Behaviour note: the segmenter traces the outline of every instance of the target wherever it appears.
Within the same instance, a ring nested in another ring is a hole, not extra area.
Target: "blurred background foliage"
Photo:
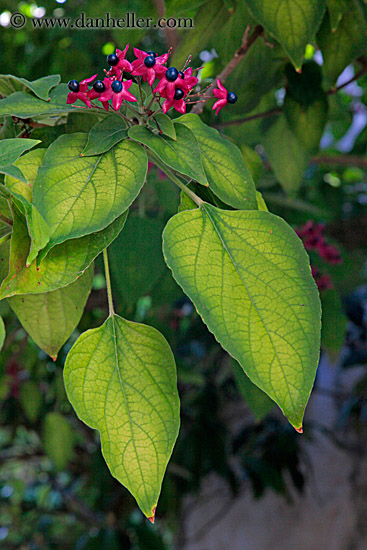
[[[182,409],[182,428],[164,483],[155,528],[142,518],[132,498],[110,475],[101,456],[97,434],[78,421],[65,396],[61,371],[67,352],[82,331],[100,325],[108,313],[102,262],[96,261],[93,290],[80,323],[53,363],[36,345],[20,325],[6,302],[0,302],[0,315],[5,319],[7,335],[0,361],[0,547],[5,549],[150,550],[181,548],[186,496],[197,493],[205,476],[213,471],[226,480],[234,495],[246,481],[255,498],[271,489],[290,501],[293,488],[302,493],[309,471],[296,435],[267,396],[255,388],[210,335],[191,304],[171,277],[161,253],[161,235],[165,222],[179,209],[180,193],[153,167],[143,192],[132,207],[125,228],[110,248],[112,281],[118,313],[158,328],[167,338],[176,356]],[[228,88],[238,93],[239,101],[215,117],[207,105],[201,116],[238,145],[269,210],[283,217],[299,232],[303,226],[321,227],[327,243],[339,250],[342,261],[331,262],[304,238],[319,283],[323,308],[322,352],[348,369],[356,364],[367,366],[366,322],[367,172],[367,54],[366,50],[367,6],[361,1],[330,0],[322,24],[306,48],[302,74],[296,73],[281,45],[269,34],[257,40],[227,81]],[[203,85],[210,84],[232,57],[240,45],[247,25],[257,25],[243,0],[128,2],[60,0],[44,0],[34,3],[0,0],[0,34],[1,72],[33,80],[48,74],[60,73],[63,81],[82,79],[107,68],[105,56],[128,42],[143,49],[161,52],[173,47],[173,64],[180,67],[191,53],[193,66],[200,66]],[[116,29],[73,30],[60,28],[33,30],[30,24],[18,31],[9,27],[9,15],[17,10],[28,16],[78,17],[82,11],[89,17],[122,16],[128,12],[155,19],[160,15],[195,18],[193,30]],[[357,431],[366,421],[367,371],[341,408],[345,419]],[[72,114],[68,126],[35,130],[31,136],[51,142],[59,132],[88,131],[95,119]],[[0,137],[11,137],[15,127],[10,120],[2,120]],[[306,437],[312,437],[312,428],[306,424]]]

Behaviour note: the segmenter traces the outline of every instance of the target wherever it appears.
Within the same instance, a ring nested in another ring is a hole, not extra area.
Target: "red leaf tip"
[[[301,434],[303,433],[303,427],[302,426],[299,428],[295,428],[296,431]]]
[[[52,360],[55,362],[57,359],[57,355],[55,356],[51,356]]]
[[[148,520],[153,524],[155,523],[155,518],[156,506],[155,506],[152,511],[152,516],[147,518],[149,519]]]

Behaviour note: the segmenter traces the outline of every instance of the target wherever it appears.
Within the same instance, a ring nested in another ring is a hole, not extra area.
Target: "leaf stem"
[[[103,255],[105,272],[107,291],[108,300],[109,308],[109,315],[110,317],[114,315],[114,310],[112,292],[110,273],[108,259],[107,247],[103,251]]]
[[[158,157],[151,152],[149,152],[148,155],[153,163],[157,165],[159,169],[169,177],[175,184],[195,202],[199,208],[204,204],[204,201],[199,197],[184,184],[167,165],[160,161]]]

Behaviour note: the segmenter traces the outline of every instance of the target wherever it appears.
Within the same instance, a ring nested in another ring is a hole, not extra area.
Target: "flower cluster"
[[[88,107],[93,107],[92,101],[97,100],[101,102],[104,108],[108,111],[111,103],[114,110],[119,110],[124,101],[137,103],[137,99],[129,90],[136,77],[140,78],[151,87],[153,95],[153,101],[156,101],[165,113],[173,107],[177,112],[185,114],[187,104],[192,104],[198,101],[202,101],[204,97],[201,92],[193,94],[193,90],[198,83],[198,79],[193,73],[198,70],[186,66],[181,70],[166,66],[169,56],[169,52],[159,56],[153,51],[146,52],[135,48],[132,49],[136,58],[131,64],[126,58],[129,44],[122,50],[116,49],[116,53],[108,55],[107,60],[110,66],[103,80],[98,80],[96,74],[79,82],[75,80],[69,81],[68,86],[70,91],[67,97],[67,104],[73,104],[79,99]],[[218,78],[217,82],[218,88],[214,88],[213,93],[217,100],[213,107],[217,113],[228,103],[235,103],[237,99],[237,94],[227,91]],[[128,80],[124,73],[129,73],[132,77]],[[154,88],[155,79],[159,81]],[[160,100],[164,100],[162,106]]]
[[[336,246],[330,244],[325,237],[324,232],[325,227],[324,224],[316,223],[312,220],[310,220],[304,225],[295,231],[301,239],[306,249],[307,250],[316,252],[325,262],[332,265],[341,264],[343,260],[340,252]],[[314,278],[320,291],[330,289],[332,288],[332,283],[329,275],[322,274],[316,267],[312,266],[311,269]]]

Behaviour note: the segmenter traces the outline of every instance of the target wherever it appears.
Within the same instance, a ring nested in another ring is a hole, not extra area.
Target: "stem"
[[[0,221],[1,221],[7,225],[11,227],[13,226],[13,224],[12,220],[11,220],[7,218],[2,214],[0,212]]]
[[[160,170],[164,173],[184,192],[195,202],[199,208],[205,202],[192,191],[176,176],[172,170],[163,163],[153,154],[149,151],[149,155],[151,158],[152,162],[158,166]]]
[[[362,68],[351,78],[347,81],[337,87],[331,89],[327,91],[327,95],[335,94],[336,93],[340,90],[357,80],[367,72],[367,64],[364,64]]]
[[[141,101],[142,111],[144,112],[145,109],[143,97],[141,85],[141,78],[138,79],[138,84],[140,96]]]
[[[115,314],[113,304],[112,291],[110,275],[109,267],[108,258],[107,248],[103,250],[103,255],[105,271],[106,281],[108,299],[109,309],[109,315],[110,317]]]

